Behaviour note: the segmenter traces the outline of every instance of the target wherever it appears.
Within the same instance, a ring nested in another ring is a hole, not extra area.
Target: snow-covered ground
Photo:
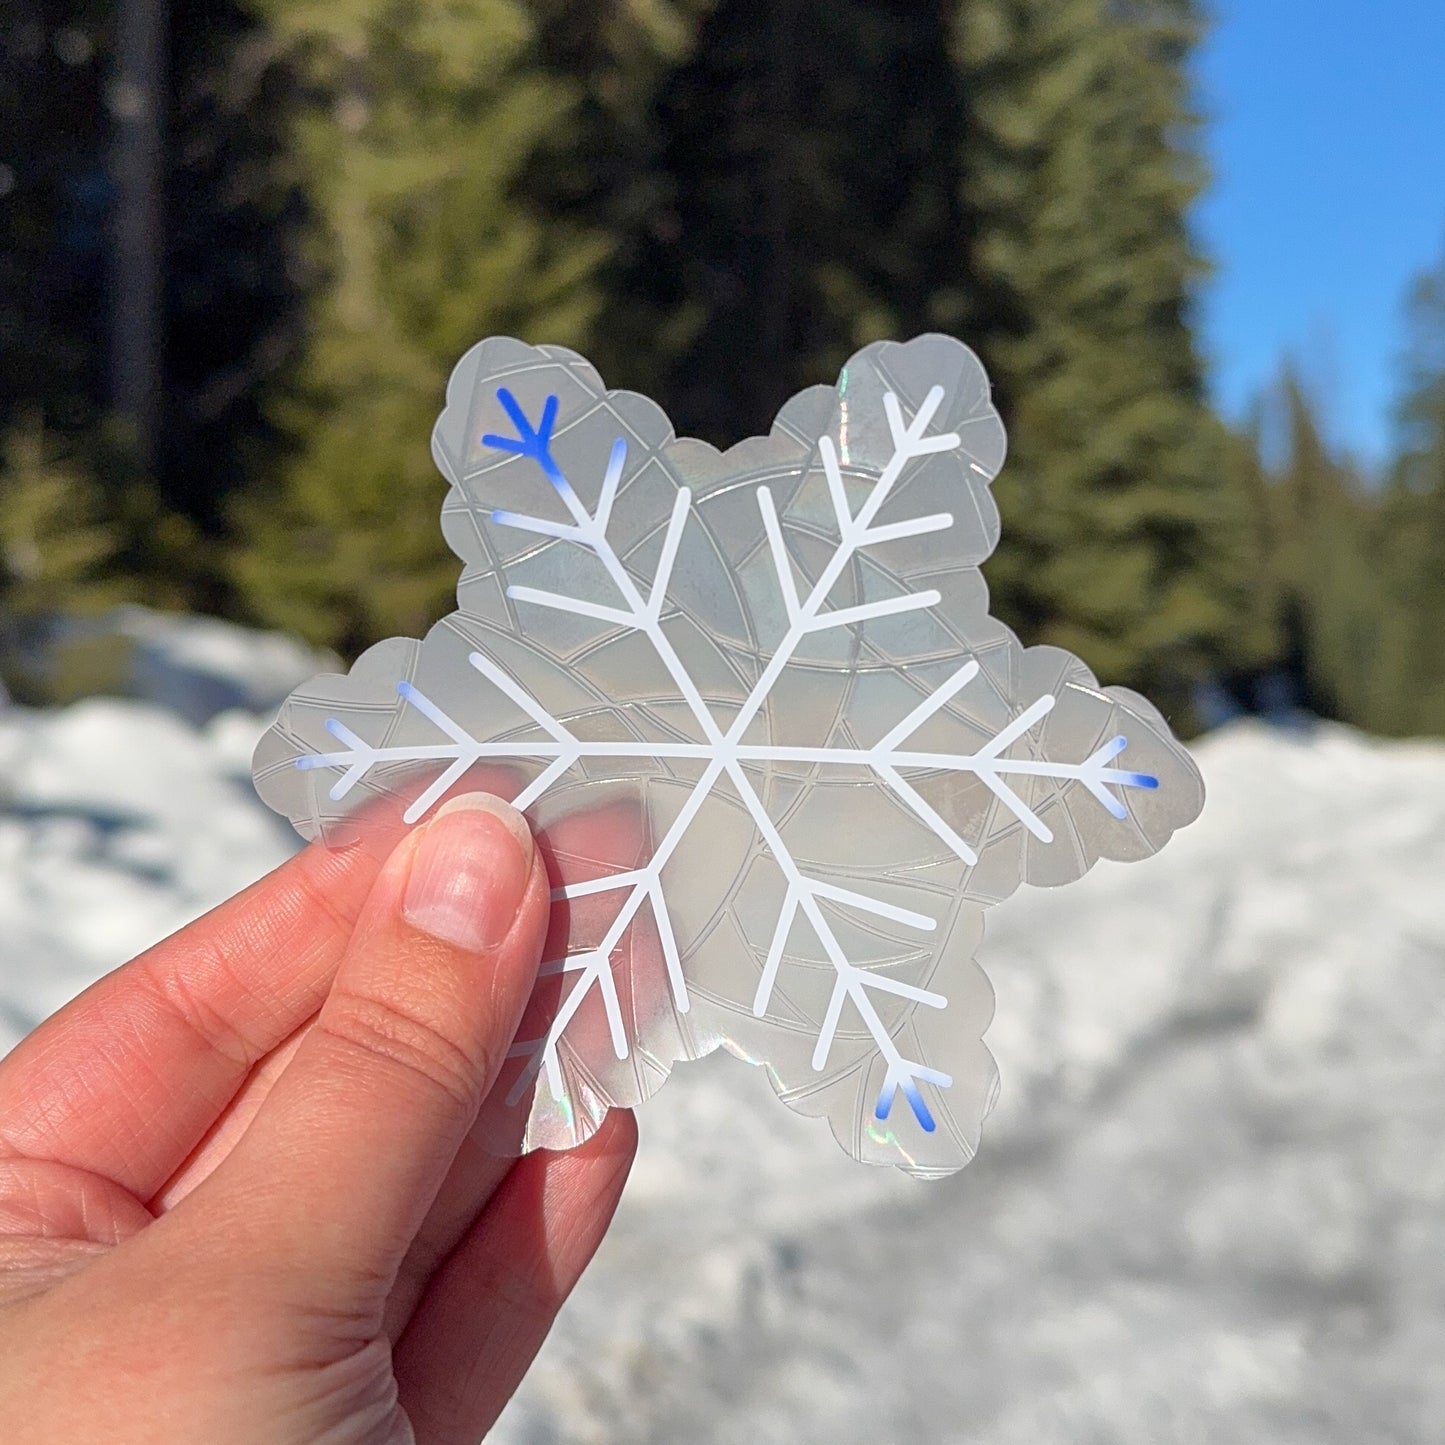
[[[989,1040],[999,1058],[1004,1094],[977,1161],[954,1180],[925,1185],[849,1162],[820,1125],[799,1120],[774,1101],[765,1078],[728,1057],[686,1066],[640,1114],[643,1150],[615,1229],[495,1437],[507,1445],[815,1445],[1173,1445],[1387,1445],[1440,1440],[1445,1400],[1445,746],[1380,744],[1335,727],[1288,734],[1238,722],[1198,748],[1211,796],[1202,819],[1147,865],[1101,867],[1068,890],[1022,893],[993,913],[984,955],[999,998]],[[197,727],[145,702],[91,701],[54,713],[0,710],[0,1050],[102,971],[264,872],[294,845],[250,794],[246,764],[263,718],[231,710]]]

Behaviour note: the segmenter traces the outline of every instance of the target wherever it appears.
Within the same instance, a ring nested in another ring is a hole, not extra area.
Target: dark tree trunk
[[[112,406],[128,424],[138,459],[147,469],[154,465],[161,413],[164,297],[164,119],[168,32],[168,0],[122,0],[118,10],[113,70],[107,99],[114,126],[113,178],[116,190],[113,229],[110,369]]]

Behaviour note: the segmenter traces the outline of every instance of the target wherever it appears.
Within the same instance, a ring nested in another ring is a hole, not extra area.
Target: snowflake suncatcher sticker
[[[636,1105],[660,1088],[675,1064],[722,1048],[766,1068],[781,1099],[800,1113],[823,1117],[852,1156],[929,1176],[950,1173],[970,1160],[997,1090],[994,1064],[981,1039],[993,1013],[993,991],[975,959],[985,909],[1025,883],[1054,886],[1077,879],[1100,858],[1146,858],[1201,811],[1201,777],[1157,710],[1136,692],[1100,685],[1080,660],[1054,647],[1025,648],[991,615],[980,567],[1000,535],[990,484],[1004,462],[1005,436],[981,363],[961,342],[935,335],[860,350],[837,381],[793,396],[766,435],[722,451],[675,435],[661,408],[639,394],[609,391],[576,352],[491,338],[457,364],[432,448],[450,490],[442,510],[443,535],[464,564],[456,608],[422,639],[388,639],[367,651],[346,676],[322,675],[293,693],[255,753],[257,790],[306,837],[344,843],[373,819],[410,826],[451,793],[479,787],[512,799],[537,830],[554,882],[552,929],[534,995],[479,1128],[495,1149],[567,1148],[590,1136],[610,1107]]]

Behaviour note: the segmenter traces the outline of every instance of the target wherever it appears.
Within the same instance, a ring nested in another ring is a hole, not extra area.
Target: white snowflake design
[[[958,342],[935,336],[865,348],[831,388],[811,388],[785,406],[772,432],[723,453],[673,435],[658,407],[631,393],[610,393],[576,353],[494,339],[458,364],[432,449],[453,487],[442,517],[446,536],[465,563],[458,608],[421,643],[397,638],[366,653],[346,679],[322,678],[295,693],[256,755],[257,788],[307,836],[335,837],[338,823],[393,800],[410,825],[465,781],[511,795],[553,847],[555,947],[489,1113],[491,1137],[515,1149],[578,1142],[611,1106],[641,1102],[680,1060],[723,1046],[769,1068],[776,1089],[798,1110],[823,1115],[855,1156],[931,1175],[965,1164],[995,1093],[992,1062],[980,1041],[993,1001],[972,956],[983,909],[1022,882],[1067,882],[1100,856],[1143,857],[1201,807],[1199,775],[1150,704],[1123,689],[1101,690],[1079,661],[1053,648],[1024,649],[990,616],[977,566],[998,538],[989,484],[1003,460],[1003,434],[978,360]]]

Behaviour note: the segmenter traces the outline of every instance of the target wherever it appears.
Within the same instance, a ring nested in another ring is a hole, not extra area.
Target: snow
[[[639,1114],[643,1149],[616,1225],[494,1438],[508,1445],[977,1442],[999,1445],[1186,1442],[1273,1445],[1434,1441],[1445,1410],[1445,1162],[1441,1123],[1445,1060],[1445,746],[1379,743],[1336,727],[1289,733],[1236,722],[1198,746],[1210,797],[1202,819],[1145,865],[1102,865],[1066,891],[1025,891],[992,912],[984,956],[999,998],[990,1038],[1004,1088],[978,1160],[954,1180],[929,1185],[850,1162],[818,1122],[799,1119],[774,1100],[764,1075],[716,1058],[685,1066]],[[199,727],[149,702],[91,700],[57,712],[0,709],[0,1050],[103,971],[277,864],[295,845],[249,792],[248,753],[267,716],[228,710]]]
[[[249,779],[249,755],[267,720],[250,714],[222,713],[200,730],[157,706],[131,701],[91,699],[53,713],[11,707],[0,712],[0,1051],[108,969],[181,926],[285,859],[297,845],[287,829],[255,801]]]
[[[216,618],[160,612],[140,606],[117,607],[95,619],[72,619],[60,625],[49,646],[53,654],[79,644],[108,646],[121,660],[121,690],[127,696],[159,704],[199,725],[230,709],[264,713],[275,709],[292,689],[319,671],[341,669],[340,660],[333,654],[310,647],[287,634],[256,632]]]
[[[1020,895],[994,912],[984,954],[1000,1000],[990,1037],[1005,1088],[978,1160],[951,1184],[917,1185],[891,1172],[860,1169],[771,1101],[765,1079],[706,1062],[684,1069],[640,1117],[644,1147],[620,1220],[499,1435],[511,1445],[557,1441],[874,1442],[1254,1442],[1435,1441],[1445,1406],[1445,1157],[1439,1121],[1445,1070],[1445,747],[1379,744],[1338,728],[1291,736],[1244,723],[1212,736],[1197,751],[1211,795],[1202,819],[1147,865],[1101,865],[1079,886]]]

